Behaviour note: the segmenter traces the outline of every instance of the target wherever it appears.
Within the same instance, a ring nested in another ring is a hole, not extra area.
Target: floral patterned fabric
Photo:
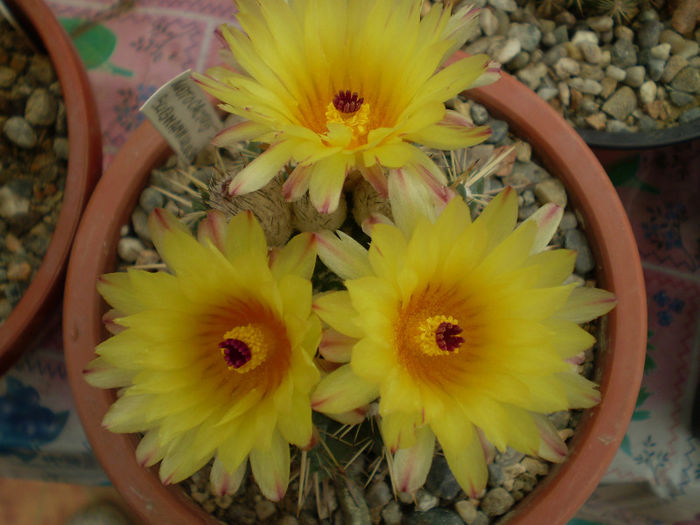
[[[700,524],[700,440],[691,436],[689,423],[700,367],[700,178],[700,141],[690,144],[647,152],[609,171],[629,214],[644,263],[649,312],[649,344],[643,385],[627,435],[604,481],[570,525],[676,523],[680,525]],[[219,23],[234,18],[230,0],[144,0],[116,3],[112,0],[50,0],[49,4],[73,38],[84,61],[96,96],[102,129],[105,168],[142,119],[137,110],[158,87],[185,69],[201,71],[216,63],[218,45],[212,32]],[[87,443],[69,393],[57,319],[56,324],[42,344],[26,353],[0,380],[0,475],[92,484],[108,482]]]

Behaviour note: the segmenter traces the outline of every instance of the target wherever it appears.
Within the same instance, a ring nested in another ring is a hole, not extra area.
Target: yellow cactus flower
[[[546,249],[562,217],[562,208],[546,205],[517,228],[517,195],[511,188],[502,191],[472,223],[468,206],[459,198],[452,199],[442,211],[408,197],[399,175],[388,182],[395,224],[377,223],[372,226],[369,252],[341,232],[318,234],[320,258],[345,280],[346,290],[319,296],[314,302],[314,310],[332,329],[322,342],[322,354],[350,361],[323,378],[311,398],[314,409],[331,415],[344,413],[378,399],[382,435],[393,456],[393,479],[400,491],[413,492],[425,482],[437,439],[456,478],[467,494],[476,498],[488,482],[484,439],[501,451],[508,447],[554,461],[563,461],[568,449],[544,414],[556,411],[593,406],[600,400],[596,385],[578,374],[572,358],[593,345],[595,339],[578,325],[608,312],[616,302],[611,292],[565,283],[574,266],[576,253],[566,249]]]
[[[208,69],[206,76],[193,75],[203,88],[221,101],[220,108],[245,120],[223,131],[214,142],[224,147],[246,139],[270,144],[268,149],[240,172],[229,184],[230,195],[251,192],[263,186],[290,161],[297,165],[284,184],[284,196],[292,201],[309,191],[311,201],[318,210],[327,213],[335,211],[346,175],[356,169],[381,193],[386,195],[386,180],[382,169],[414,165],[419,176],[414,183],[442,189],[447,180],[432,160],[417,145],[452,150],[483,142],[490,134],[487,127],[477,127],[456,111],[446,110],[444,102],[465,89],[497,80],[497,69],[484,54],[464,58],[440,69],[448,57],[465,42],[476,26],[478,10],[466,7],[451,15],[450,9],[435,3],[427,15],[420,19],[422,0],[265,0],[236,0],[238,27],[223,25],[219,33],[230,48],[230,66]]]
[[[263,231],[250,212],[238,214],[228,222],[220,212],[210,212],[200,225],[197,240],[173,215],[157,208],[148,220],[154,244],[172,273],[135,270],[103,275],[97,289],[114,310],[106,316],[114,335],[96,347],[97,356],[85,370],[86,381],[100,388],[120,388],[118,398],[104,417],[103,424],[110,431],[124,433],[139,432],[144,434],[135,453],[140,463],[148,467],[160,461],[160,479],[168,485],[187,478],[214,458],[210,479],[217,494],[235,493],[249,464],[263,495],[274,501],[283,498],[289,481],[290,458],[289,443],[306,448],[312,441],[310,393],[321,377],[312,360],[321,337],[320,322],[311,309],[312,292],[311,277],[317,253],[313,235],[300,234],[269,255]]]

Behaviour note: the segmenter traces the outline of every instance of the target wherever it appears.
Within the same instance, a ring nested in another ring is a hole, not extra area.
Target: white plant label
[[[199,151],[209,144],[212,139],[222,128],[222,122],[215,109],[205,94],[190,77],[190,70],[187,70],[160,87],[144,104],[140,110],[151,122],[177,154],[189,160],[193,159]]]

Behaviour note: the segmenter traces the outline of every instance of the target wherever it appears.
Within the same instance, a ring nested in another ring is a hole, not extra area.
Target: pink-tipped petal
[[[537,225],[537,231],[530,254],[539,253],[545,249],[556,232],[563,215],[563,209],[559,206],[552,203],[548,203],[541,207],[525,221],[534,221]]]
[[[167,233],[180,231],[189,234],[187,227],[170,212],[161,208],[156,208],[149,216],[148,225],[152,241],[158,251],[162,254],[161,250],[163,238]]]
[[[343,414],[368,404],[377,398],[379,392],[377,385],[366,381],[353,373],[350,365],[344,365],[327,375],[318,386],[311,397],[312,409],[329,414]]]
[[[248,460],[244,460],[234,472],[228,472],[223,462],[216,456],[210,474],[210,481],[212,490],[216,496],[223,496],[227,494],[235,494],[239,489],[247,469]]]
[[[197,237],[200,243],[204,244],[209,240],[220,252],[225,253],[225,243],[227,222],[224,214],[217,210],[210,210],[207,215],[200,223],[198,227]]]
[[[346,363],[350,362],[352,349],[357,341],[357,339],[344,335],[337,331],[332,329],[327,329],[323,331],[319,349],[320,354],[328,361],[340,363]]]
[[[365,420],[366,416],[369,411],[369,405],[364,405],[347,412],[335,414],[326,414],[331,418],[343,424],[348,425],[356,425],[361,423]]]
[[[546,416],[539,414],[533,414],[533,418],[540,433],[541,442],[538,454],[542,458],[552,462],[560,463],[566,459],[568,449],[566,444],[561,438],[555,427],[551,423]]]
[[[124,315],[115,309],[109,309],[102,317],[102,321],[105,327],[110,334],[115,335],[121,332],[127,328],[117,323],[117,319],[118,319]]]
[[[422,182],[420,175],[411,166],[391,171],[388,181],[389,198],[395,223],[406,236],[410,237],[418,221],[423,217],[434,222],[439,214],[440,207],[435,201],[434,197]]]
[[[337,209],[340,197],[347,172],[347,167],[346,160],[343,155],[336,154],[323,159],[314,164],[309,180],[309,193],[310,199],[314,207],[321,213],[332,213]]]
[[[387,177],[383,168],[378,164],[374,164],[373,166],[366,168],[360,168],[360,172],[363,178],[368,181],[379,195],[385,198],[388,197],[388,188]]]
[[[236,175],[230,183],[227,191],[229,195],[234,196],[248,193],[259,189],[266,185],[270,180],[276,176],[283,167],[290,159],[293,148],[291,141],[284,141],[270,146],[266,151],[255,159]]]
[[[399,449],[395,454],[393,460],[394,480],[398,491],[406,493],[412,493],[424,485],[432,462],[435,443],[435,437],[428,424],[416,430],[416,441],[412,447]]]
[[[500,64],[494,61],[490,61],[487,65],[485,70],[471,85],[472,88],[480,87],[491,84],[499,80],[501,75],[501,68]]]
[[[269,449],[262,449],[255,447],[250,452],[249,460],[254,477],[263,495],[271,501],[280,501],[285,495],[289,480],[290,458],[289,444],[284,440],[278,431],[274,431]]]
[[[606,290],[596,288],[582,287],[573,289],[565,305],[555,314],[555,318],[567,320],[580,324],[590,321],[605,314],[614,308],[617,302],[614,294]]]
[[[212,141],[212,144],[218,147],[230,147],[234,146],[238,143],[244,141],[252,140],[270,131],[269,127],[253,121],[243,121],[227,128],[217,134]]]
[[[373,228],[378,224],[395,225],[389,218],[384,215],[380,213],[372,213],[369,217],[362,222],[361,227],[364,233],[371,237]]]
[[[308,189],[310,176],[312,167],[309,165],[297,165],[283,184],[282,192],[284,197],[287,201],[294,201],[302,197]]]
[[[146,432],[139,442],[135,452],[137,462],[143,467],[148,467],[152,466],[162,459],[165,451],[160,447],[158,445],[158,440],[159,438],[157,430],[152,430],[147,432]]]
[[[89,362],[83,372],[86,382],[93,386],[104,389],[119,388],[130,385],[137,372],[132,370],[112,366],[105,361],[103,357],[98,357]]]
[[[443,36],[453,41],[453,43],[444,56],[447,57],[451,56],[455,51],[463,46],[465,42],[475,35],[478,30],[478,22],[480,9],[470,4],[466,4],[450,17],[444,31]]]
[[[316,237],[312,234],[307,232],[296,235],[282,248],[271,252],[270,261],[270,268],[276,278],[280,278],[288,274],[293,274],[305,278],[310,279],[315,266],[317,248]]]
[[[342,279],[351,279],[360,277],[371,273],[371,268],[369,263],[367,250],[353,238],[341,231],[335,233],[325,230],[315,234],[318,246],[318,256],[326,265]]]

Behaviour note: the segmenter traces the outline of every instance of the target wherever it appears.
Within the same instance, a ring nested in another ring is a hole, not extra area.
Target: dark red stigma
[[[339,111],[343,113],[353,113],[359,110],[365,98],[358,96],[360,95],[356,92],[351,93],[350,90],[343,91],[341,90],[334,96],[333,101],[334,107]]]
[[[435,332],[436,343],[441,350],[452,352],[460,346],[464,342],[464,338],[457,336],[462,332],[462,328],[454,324],[446,322],[442,322],[438,327]]]
[[[223,355],[228,365],[236,369],[241,367],[251,360],[252,355],[250,349],[246,343],[238,339],[227,339],[221,342],[217,345],[223,350]]]

